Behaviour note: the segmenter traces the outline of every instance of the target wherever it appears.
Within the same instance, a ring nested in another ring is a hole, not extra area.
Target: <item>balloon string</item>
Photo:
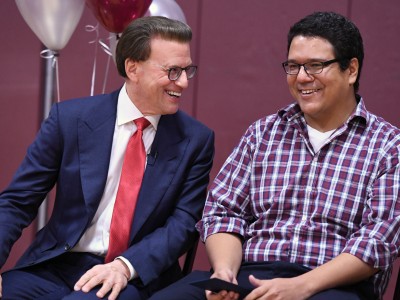
[[[56,82],[57,102],[60,102],[59,75],[58,61],[59,53],[58,51],[47,49],[40,51],[40,56],[45,59],[52,59],[52,68],[56,69],[55,70]]]
[[[101,46],[104,52],[110,56],[112,56],[112,52],[110,47],[101,39],[99,39],[99,43]],[[109,37],[108,39],[110,39]]]
[[[88,25],[87,24],[85,28],[87,32],[95,32],[96,36],[94,40],[93,40],[88,43],[93,43],[95,44],[93,68],[92,72],[91,91],[90,95],[92,96],[94,93],[95,80],[96,76],[97,65],[98,45],[100,45],[102,49],[108,56],[103,82],[102,92],[103,94],[105,93],[106,85],[108,78],[109,71],[110,59],[113,55],[111,48],[103,39],[99,39],[99,25],[98,22],[96,26]],[[116,38],[118,39],[119,37],[117,34]],[[111,36],[106,39],[111,39]]]
[[[103,95],[105,93],[106,85],[108,77],[109,67],[111,56],[108,56],[107,63],[106,67],[105,74],[103,82],[103,87],[102,91]]]
[[[106,85],[108,77],[109,70],[110,60],[112,56],[112,51],[110,47],[101,39],[99,39],[99,43],[102,49],[108,56],[107,61],[103,83],[102,93],[104,94],[105,93]],[[108,37],[108,40],[112,39],[110,38],[112,37]]]
[[[94,40],[90,41],[89,44],[95,43],[94,54],[93,67],[92,71],[91,86],[90,95],[93,96],[94,94],[95,80],[96,74],[97,58],[98,46],[99,32],[98,27],[99,29],[99,25],[98,22],[96,26],[90,25],[86,25],[85,28],[87,32],[95,32],[96,35]]]

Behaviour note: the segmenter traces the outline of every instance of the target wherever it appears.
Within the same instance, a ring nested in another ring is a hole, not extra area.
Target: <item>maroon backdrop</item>
[[[194,32],[192,47],[192,60],[200,66],[198,75],[184,95],[182,108],[216,131],[216,156],[211,176],[213,178],[247,126],[261,116],[272,113],[291,101],[283,71],[280,64],[286,58],[286,34],[291,24],[307,14],[317,10],[332,10],[346,15],[357,24],[363,36],[366,54],[360,89],[368,108],[397,126],[400,126],[399,118],[400,108],[396,101],[400,90],[400,62],[398,52],[400,43],[397,38],[400,32],[400,2],[396,0],[377,1],[373,0],[309,0],[300,2],[276,0],[254,0],[250,1],[234,0],[177,0]],[[25,153],[27,147],[34,137],[42,118],[42,80],[44,60],[39,55],[42,45],[21,16],[14,1],[4,0],[0,2],[0,28],[2,39],[0,45],[1,77],[0,116],[0,135],[2,142],[0,149],[0,191],[6,187]],[[88,95],[90,91],[95,49],[92,41],[96,35],[85,30],[85,25],[96,25],[97,21],[86,6],[82,17],[67,46],[61,50],[59,59],[60,93],[61,99]],[[32,239],[36,230],[36,224],[32,224],[13,248],[12,253],[3,270],[12,266]],[[101,93],[107,60],[107,55],[99,49],[96,57],[97,63],[95,93]],[[106,93],[120,87],[123,81],[118,77],[115,66],[111,63],[106,86]],[[200,244],[194,268],[203,270],[209,268],[203,245]],[[110,34],[100,26],[100,37],[107,38]],[[393,292],[393,281],[385,298],[390,299]]]

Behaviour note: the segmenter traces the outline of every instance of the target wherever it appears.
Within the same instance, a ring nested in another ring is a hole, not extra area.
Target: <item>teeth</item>
[[[315,92],[319,91],[317,89],[313,89],[311,90],[301,90],[301,93],[304,94],[310,94],[314,92]]]
[[[167,92],[168,94],[175,97],[180,97],[181,95],[181,93],[180,92],[168,91]]]

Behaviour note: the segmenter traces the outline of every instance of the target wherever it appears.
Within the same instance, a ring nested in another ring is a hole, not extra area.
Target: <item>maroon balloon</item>
[[[89,7],[96,18],[109,32],[120,33],[124,30],[127,25],[134,19],[142,17],[146,12],[151,4],[152,0],[86,0],[87,7]]]

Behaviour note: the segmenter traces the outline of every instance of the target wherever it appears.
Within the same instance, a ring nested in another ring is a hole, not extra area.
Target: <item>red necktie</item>
[[[109,246],[107,255],[105,259],[106,263],[110,262],[128,248],[131,227],[134,211],[142,181],[145,166],[146,156],[145,150],[142,138],[143,130],[150,124],[148,120],[144,118],[135,119],[134,121],[137,127],[137,130],[130,139],[128,143],[122,168],[120,181],[114,206],[110,229]]]

